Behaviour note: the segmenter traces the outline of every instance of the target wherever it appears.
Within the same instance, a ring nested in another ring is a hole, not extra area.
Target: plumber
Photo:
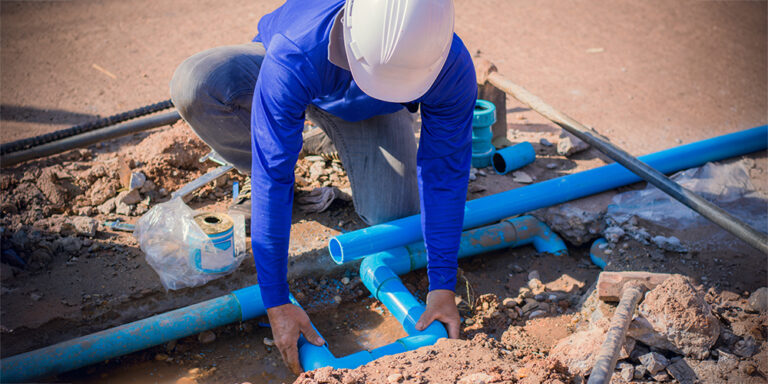
[[[471,127],[477,89],[472,59],[462,41],[454,33],[454,9],[452,0],[290,0],[259,20],[257,37],[250,43],[209,49],[190,57],[178,67],[171,82],[172,99],[180,114],[202,140],[240,171],[250,175],[251,182],[232,209],[249,215],[252,247],[263,299],[276,343],[288,368],[300,374],[297,343],[300,333],[316,346],[324,343],[303,310],[289,302],[287,262],[294,193],[294,168],[302,148],[305,117],[317,124],[336,149],[350,180],[355,210],[364,222],[370,225],[386,222],[420,212],[428,260],[429,291],[425,311],[416,326],[421,331],[434,321],[443,322],[451,339],[459,336],[459,316],[454,299],[458,251],[471,158]],[[420,112],[421,122],[418,150],[414,132],[415,114]]]

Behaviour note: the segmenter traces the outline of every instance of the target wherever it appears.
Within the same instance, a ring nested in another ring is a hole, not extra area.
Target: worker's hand
[[[449,338],[456,339],[459,337],[460,323],[460,316],[456,305],[453,291],[442,289],[430,291],[427,297],[427,302],[426,309],[415,326],[416,330],[421,331],[427,328],[433,321],[437,320],[443,323],[447,329]]]
[[[322,346],[324,341],[313,328],[306,312],[301,308],[292,304],[285,304],[280,306],[269,308],[267,312],[275,343],[279,350],[286,365],[294,374],[298,375],[303,372],[302,368],[299,361],[298,348],[297,344],[300,333],[311,343],[317,346]]]

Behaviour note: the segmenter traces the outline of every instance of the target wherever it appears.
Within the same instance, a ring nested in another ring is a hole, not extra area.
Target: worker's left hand
[[[459,337],[460,323],[460,316],[455,301],[455,295],[453,291],[444,289],[430,291],[427,297],[427,302],[426,309],[415,326],[416,330],[421,331],[427,328],[435,320],[442,322],[446,326],[449,338],[456,339]]]

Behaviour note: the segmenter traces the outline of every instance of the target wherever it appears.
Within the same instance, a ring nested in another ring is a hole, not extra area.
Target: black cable
[[[77,125],[57,131],[0,145],[0,154],[7,154],[23,150],[91,131],[109,126],[132,119],[174,107],[172,100],[168,99],[157,103],[148,105],[93,121]]]

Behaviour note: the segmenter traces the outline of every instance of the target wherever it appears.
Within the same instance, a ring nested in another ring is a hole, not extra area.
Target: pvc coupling
[[[492,157],[492,165],[497,174],[503,175],[509,172],[513,171],[531,163],[535,160],[535,151],[532,145],[528,142],[524,142],[496,151]]]
[[[492,132],[491,127],[496,121],[495,108],[494,104],[486,100],[478,99],[475,106],[473,115],[472,148],[472,167],[479,168],[489,167],[491,163],[491,158],[496,151],[491,142],[492,138]]]

